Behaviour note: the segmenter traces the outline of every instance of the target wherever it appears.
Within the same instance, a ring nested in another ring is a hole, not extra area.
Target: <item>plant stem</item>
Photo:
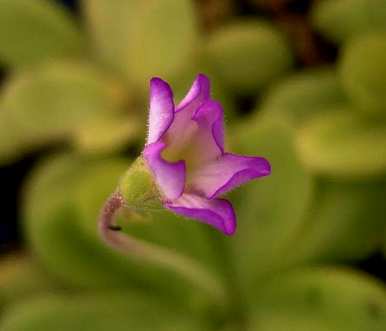
[[[115,218],[118,212],[125,206],[124,199],[119,192],[115,192],[109,198],[102,209],[99,220],[99,231],[102,238],[107,245],[116,250],[138,261],[153,264],[165,268],[173,270],[186,278],[192,283],[208,292],[221,303],[225,303],[226,297],[226,292],[224,286],[219,279],[216,278],[201,265],[190,258],[174,251],[154,244],[149,243],[120,232],[120,228],[115,223]]]

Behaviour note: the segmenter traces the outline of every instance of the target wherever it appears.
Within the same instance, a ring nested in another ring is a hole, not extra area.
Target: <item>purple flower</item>
[[[228,235],[234,234],[236,227],[236,215],[230,202],[219,197],[234,188],[250,180],[270,174],[270,165],[266,159],[259,157],[243,156],[229,153],[224,151],[224,132],[223,109],[219,103],[210,98],[210,82],[206,76],[199,73],[188,93],[179,104],[175,107],[173,99],[173,93],[169,85],[159,78],[152,78],[150,85],[150,97],[149,130],[146,145],[143,152],[143,156],[154,177],[162,198],[163,206],[176,213],[208,224]]]

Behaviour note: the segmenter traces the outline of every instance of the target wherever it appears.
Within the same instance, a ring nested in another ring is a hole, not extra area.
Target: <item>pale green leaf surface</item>
[[[331,40],[338,43],[345,42],[351,38],[358,35],[373,31],[386,31],[386,3],[382,0],[325,0],[316,2],[312,10],[311,19],[314,26],[318,31]]]
[[[43,0],[0,0],[0,62],[7,65],[18,67],[23,67],[33,65],[45,61],[65,57],[77,57],[84,52],[84,37],[79,29],[76,25],[75,21],[65,9],[55,5],[53,1]]]
[[[288,247],[290,259],[301,263],[314,262],[331,262],[363,259],[376,250],[382,240],[382,231],[384,227],[384,217],[386,210],[384,199],[386,188],[386,183],[381,181],[365,182],[342,182],[323,179],[319,181],[313,196],[312,201],[304,219],[304,224]]]
[[[373,33],[357,37],[346,44],[343,50],[338,69],[341,82],[347,94],[356,106],[365,113],[373,114],[379,114],[385,116],[386,112],[386,31],[382,33]]]
[[[238,229],[232,241],[235,263],[239,273],[240,281],[248,296],[256,294],[249,289],[255,286],[258,277],[265,273],[270,272],[282,266],[284,262],[286,251],[286,245],[296,232],[302,221],[303,216],[311,197],[313,183],[311,178],[297,159],[294,147],[294,138],[295,130],[284,122],[272,119],[259,122],[258,119],[250,120],[235,133],[236,140],[235,151],[243,154],[263,156],[268,159],[272,167],[272,172],[270,176],[257,180],[238,189],[233,199],[238,219]]]
[[[344,103],[346,99],[345,95],[335,71],[331,68],[325,68],[311,69],[291,75],[273,86],[264,97],[259,109],[262,113],[262,116],[283,116],[292,123],[296,127],[302,126],[307,120],[315,115],[329,111],[327,108]]]
[[[260,89],[282,75],[290,69],[292,62],[292,54],[285,38],[280,31],[266,22],[257,20],[255,21],[252,20],[243,22],[235,22],[219,29],[209,36],[206,42],[205,51],[208,63],[219,76],[227,88],[234,93],[255,93]]]
[[[37,294],[46,293],[54,289],[59,287],[59,284],[55,283],[54,279],[31,257],[23,254],[13,254],[2,257],[0,261],[0,309],[2,310],[12,303],[20,301]]]
[[[279,275],[267,281],[256,296],[254,306],[251,311],[251,321],[248,330],[253,331],[269,331],[273,330],[278,331],[346,331],[380,331],[386,329],[386,290],[384,286],[370,277],[347,270],[327,268],[310,268],[296,270]]]
[[[208,327],[193,316],[160,302],[153,297],[144,296],[134,292],[122,291],[118,292],[110,292],[69,296],[55,295],[40,297],[11,307],[6,313],[0,324],[1,330],[6,331],[66,331],[70,330],[77,331],[104,331],[108,330],[121,331],[131,330],[142,331],[176,331],[180,330],[193,331],[207,331]]]
[[[18,129],[18,134],[25,140],[34,139],[47,142],[68,137],[72,132],[82,126],[85,121],[109,112],[119,112],[127,100],[119,83],[114,79],[90,65],[65,61],[67,62],[55,62],[41,66],[32,70],[16,74],[10,77],[2,93],[1,100],[1,105]]]
[[[197,29],[194,9],[191,1],[187,0],[176,1],[172,0],[124,1],[84,0],[85,14],[88,20],[89,29],[96,46],[105,62],[123,75],[127,81],[133,83],[143,91],[148,85],[148,80],[153,76],[164,76],[176,73],[192,57],[197,38]]]
[[[386,172],[386,121],[368,118],[356,114],[355,110],[343,108],[337,110],[334,114],[322,115],[315,118],[308,122],[299,133],[296,140],[297,150],[302,161],[307,168],[314,173],[326,175],[333,177],[349,179],[358,179],[372,177],[381,175]]]

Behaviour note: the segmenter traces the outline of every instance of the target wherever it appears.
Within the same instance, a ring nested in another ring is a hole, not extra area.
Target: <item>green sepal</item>
[[[118,190],[124,198],[125,203],[129,209],[140,210],[144,211],[149,210],[159,210],[163,209],[160,198],[160,195],[154,181],[154,176],[146,164],[142,157],[139,157],[129,168],[121,178],[119,183]]]

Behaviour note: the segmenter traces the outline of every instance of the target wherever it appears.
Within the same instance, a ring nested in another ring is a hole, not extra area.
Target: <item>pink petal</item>
[[[195,112],[191,118],[198,124],[199,130],[198,134],[200,139],[204,140],[200,147],[204,147],[206,150],[210,147],[217,149],[213,153],[215,158],[216,157],[224,152],[224,121],[223,110],[221,105],[218,101],[209,100],[202,104]],[[216,146],[208,146],[213,145],[214,142]]]
[[[180,161],[173,163],[166,161],[162,158],[161,153],[166,145],[162,142],[157,142],[146,146],[143,152],[143,156],[154,175],[157,184],[160,190],[168,200],[178,199],[183,192],[185,184],[185,161]]]
[[[165,206],[176,213],[186,217],[195,219],[201,222],[208,224],[227,235],[232,235],[236,229],[236,217],[232,205],[227,200],[221,199],[217,199],[209,200],[194,194],[184,193],[180,198],[172,202],[166,204]]]
[[[189,91],[183,99],[178,105],[175,112],[178,112],[189,106],[190,107],[194,103],[197,108],[197,103],[200,103],[210,98],[210,82],[208,78],[202,74],[198,74]]]
[[[210,83],[207,77],[199,73],[193,84],[185,98],[181,101],[176,109],[174,120],[167,133],[169,141],[174,144],[176,149],[190,140],[190,135],[186,134],[195,129],[195,124],[192,120],[192,117],[197,108],[201,106],[202,103],[209,99],[210,95]]]
[[[150,84],[150,99],[149,122],[148,136],[147,141],[147,145],[158,141],[167,130],[173,122],[174,116],[174,107],[173,94],[171,89],[169,85],[164,81],[159,78],[152,78]]]
[[[238,186],[255,178],[269,175],[271,171],[270,164],[266,159],[259,157],[242,156],[229,153],[226,153],[218,159],[199,168],[190,176],[188,185],[190,189],[201,194],[205,195],[208,199],[212,199],[233,189]]]
[[[223,117],[223,111],[221,105],[217,102],[212,100],[208,100],[195,110],[190,119],[186,123],[185,128],[178,131],[173,131],[175,123],[173,123],[170,129],[165,136],[168,143],[168,155],[183,155],[188,162],[188,167],[195,167],[205,163],[211,162],[219,157],[223,154],[224,140]],[[179,112],[176,116],[176,122],[178,119]],[[171,134],[177,134],[179,132],[175,137]]]

